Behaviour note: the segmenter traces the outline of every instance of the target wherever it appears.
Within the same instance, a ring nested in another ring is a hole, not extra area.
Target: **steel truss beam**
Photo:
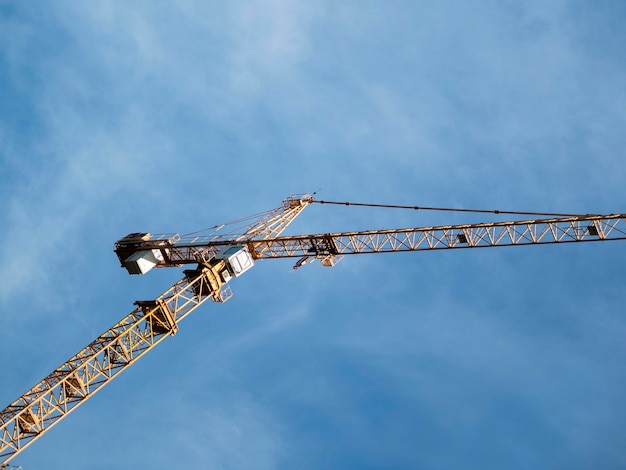
[[[395,229],[308,235],[249,241],[248,247],[254,258],[276,258],[310,256],[320,257],[353,254],[430,250],[500,246],[599,241],[626,239],[626,214],[616,214],[520,221],[442,226],[436,227]]]
[[[97,338],[77,354],[20,397],[0,413],[0,462],[5,462],[32,443],[46,431],[94,394],[170,334],[175,334],[179,321],[209,298],[218,301],[223,301],[223,291],[220,284],[215,290],[215,277],[210,269],[194,272],[195,276],[182,279],[155,300],[135,303],[139,306],[119,322]]]
[[[208,252],[215,252],[227,245],[246,244],[254,259],[281,258],[312,256],[323,257],[353,254],[412,251],[500,246],[599,241],[626,239],[626,214],[591,215],[545,219],[415,228],[393,229],[290,236],[261,239],[220,240],[197,244],[174,244],[167,248],[166,266],[197,262]]]

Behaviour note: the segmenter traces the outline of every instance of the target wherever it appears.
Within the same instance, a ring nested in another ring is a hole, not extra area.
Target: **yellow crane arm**
[[[136,302],[137,308],[33,387],[0,412],[0,462],[7,461],[29,445],[160,342],[178,329],[178,322],[209,298],[218,301],[226,300],[224,285],[214,273],[220,269],[219,262],[215,268],[186,272],[186,276],[161,295],[156,300]]]
[[[626,214],[613,214],[611,215],[591,215],[520,221],[500,222],[399,229],[389,229],[269,238],[262,240],[251,240],[246,244],[254,259],[315,256],[324,260],[340,255],[467,248],[598,241],[626,239]]]
[[[122,261],[135,254],[155,252],[159,255],[154,267],[178,266],[185,264],[202,263],[207,253],[213,254],[232,246],[245,245],[254,259],[305,257],[320,258],[325,265],[333,265],[338,256],[353,254],[431,250],[520,245],[601,241],[626,239],[626,213],[605,215],[583,215],[529,220],[441,226],[345,232],[294,236],[269,237],[260,239],[240,237],[232,240],[225,238],[204,239],[189,241],[155,236],[131,247],[118,243],[118,255]]]

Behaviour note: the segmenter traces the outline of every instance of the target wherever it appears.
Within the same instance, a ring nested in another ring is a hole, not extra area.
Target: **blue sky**
[[[114,241],[132,231],[188,232],[275,207],[288,194],[317,191],[322,199],[473,208],[568,212],[625,212],[626,85],[626,3],[619,1],[489,1],[205,2],[188,0],[174,2],[41,2],[0,2],[0,225],[4,234],[0,252],[1,401],[8,404],[133,309],[134,300],[156,297],[182,275],[177,270],[160,270],[134,278],[121,269],[112,251]],[[234,298],[224,305],[205,305],[182,323],[180,330],[12,461],[24,468],[212,468],[219,469],[354,468],[609,469],[626,467],[626,377],[625,256],[623,242],[351,257],[330,270],[314,264],[293,272],[291,261],[263,261],[233,283]],[[460,216],[314,206],[306,209],[289,232],[301,233],[464,222]]]

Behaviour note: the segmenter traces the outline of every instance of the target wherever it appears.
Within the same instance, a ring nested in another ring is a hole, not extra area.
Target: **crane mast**
[[[500,246],[598,241],[626,239],[626,214],[568,216],[534,220],[318,234],[313,235],[279,236],[283,231],[308,204],[315,202],[309,194],[287,197],[279,207],[263,214],[251,223],[233,231],[220,234],[218,226],[212,232],[192,235],[133,233],[115,243],[115,251],[122,265],[132,274],[143,274],[155,267],[196,265],[184,271],[184,277],[155,299],[135,302],[135,309],[36,385],[0,412],[0,464],[11,459],[168,336],[176,333],[180,321],[208,299],[222,303],[232,296],[228,282],[248,270],[255,260],[277,258],[319,259],[326,266],[333,266],[343,255],[356,254]]]

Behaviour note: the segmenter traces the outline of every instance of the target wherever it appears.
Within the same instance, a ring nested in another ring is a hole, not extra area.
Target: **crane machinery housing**
[[[37,384],[0,412],[0,465],[4,465],[151,349],[178,330],[180,321],[205,301],[224,302],[232,297],[230,281],[246,272],[259,260],[281,258],[297,259],[294,269],[318,258],[323,266],[333,266],[345,255],[392,252],[622,240],[626,239],[626,214],[592,215],[460,210],[464,212],[482,212],[545,217],[514,221],[285,236],[280,235],[305,207],[313,203],[393,207],[420,210],[450,210],[454,209],[322,201],[307,194],[289,196],[275,209],[229,224],[230,231],[223,231],[225,224],[203,231],[181,236],[176,233],[154,235],[146,232],[129,234],[115,243],[115,251],[122,266],[131,274],[144,274],[154,268],[189,266],[181,279],[155,299],[135,302],[136,308]]]

